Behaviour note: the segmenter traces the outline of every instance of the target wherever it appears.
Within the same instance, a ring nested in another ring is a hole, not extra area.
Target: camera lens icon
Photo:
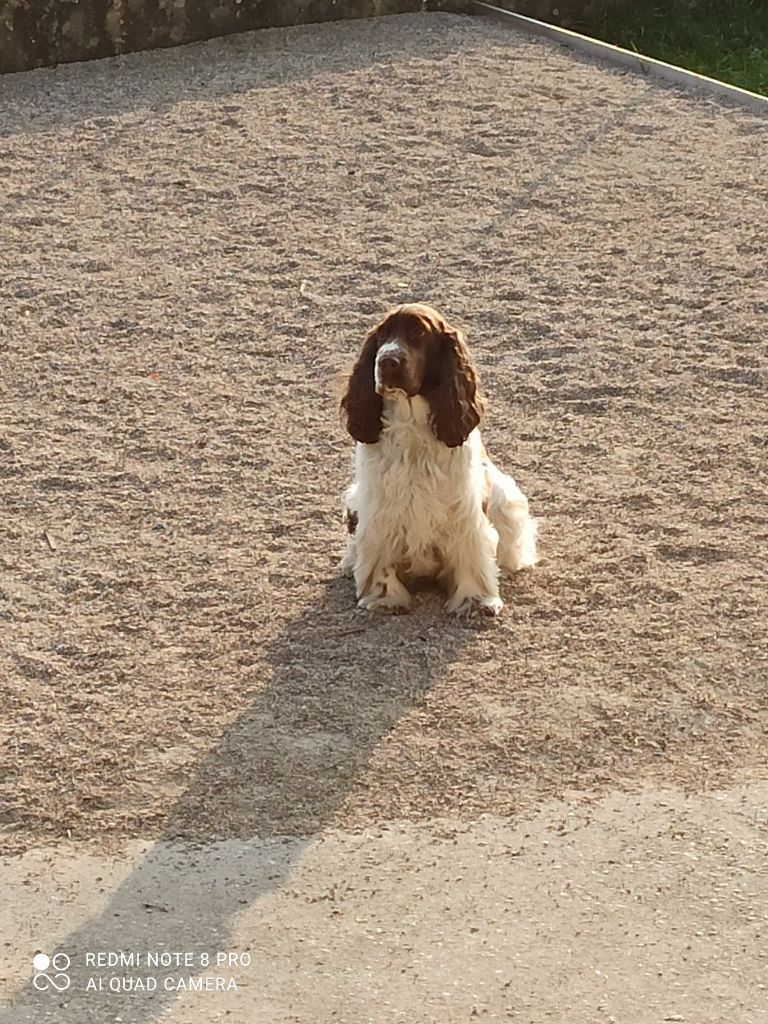
[[[64,953],[58,953],[51,957],[40,951],[33,958],[32,963],[35,973],[33,980],[33,986],[40,991],[45,991],[51,988],[59,992],[63,992],[69,987],[71,980],[67,972],[71,962],[70,957]]]

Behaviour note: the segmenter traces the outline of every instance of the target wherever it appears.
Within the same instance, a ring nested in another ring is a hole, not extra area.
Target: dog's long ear
[[[484,402],[478,391],[478,379],[462,332],[443,321],[440,336],[431,356],[434,364],[428,369],[429,385],[423,393],[431,408],[431,423],[437,438],[449,447],[458,447],[466,441],[469,435],[483,420]]]
[[[368,334],[358,358],[348,378],[346,391],[341,400],[341,411],[346,420],[346,427],[350,435],[357,441],[368,444],[376,443],[379,439],[382,427],[383,399],[375,390],[374,367],[378,345],[378,336],[379,326]]]

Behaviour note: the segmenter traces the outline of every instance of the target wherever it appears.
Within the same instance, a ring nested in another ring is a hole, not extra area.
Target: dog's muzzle
[[[399,344],[388,341],[378,352],[375,365],[375,379],[376,391],[380,393],[393,390],[406,390],[407,376],[407,354]]]

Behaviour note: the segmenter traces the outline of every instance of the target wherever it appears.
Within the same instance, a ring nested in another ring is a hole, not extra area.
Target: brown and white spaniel
[[[484,413],[475,371],[463,335],[430,306],[410,303],[391,310],[367,336],[340,403],[349,433],[356,441],[355,479],[344,497],[349,544],[341,568],[355,577],[358,605],[364,609],[405,609],[411,601],[407,584],[418,577],[438,579],[449,595],[446,610],[459,615],[479,611],[495,616],[503,608],[499,593],[499,568],[514,571],[536,563],[536,521],[529,516],[527,499],[512,478],[502,473],[486,455],[478,428]]]

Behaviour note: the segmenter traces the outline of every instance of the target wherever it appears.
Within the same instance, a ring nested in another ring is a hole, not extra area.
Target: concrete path
[[[395,822],[353,833],[332,831],[312,839],[225,841],[194,850],[171,844],[132,844],[115,857],[64,848],[3,861],[3,972],[14,1009],[0,1011],[1,1024],[99,1024],[167,1020],[176,1024],[226,1022],[443,1022],[498,1021],[659,1024],[668,1021],[755,1024],[768,1020],[768,784],[738,787],[706,798],[666,790],[611,796],[581,807],[559,802],[516,824],[487,815],[471,825],[441,819],[422,827]],[[70,985],[64,992],[36,991],[29,983],[31,953],[39,949],[68,954]]]

